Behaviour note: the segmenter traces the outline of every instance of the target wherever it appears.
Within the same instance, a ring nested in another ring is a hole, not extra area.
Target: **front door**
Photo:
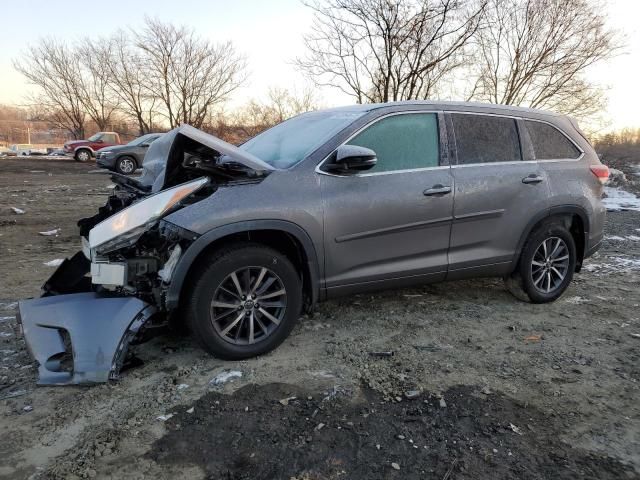
[[[453,180],[450,169],[440,152],[440,137],[438,114],[410,112],[386,116],[365,127],[346,143],[371,148],[377,155],[377,165],[370,170],[359,174],[337,175],[319,172],[323,200],[326,286],[330,294],[358,290],[366,286],[377,287],[387,283],[403,284],[431,280],[440,280],[445,277],[453,206]]]

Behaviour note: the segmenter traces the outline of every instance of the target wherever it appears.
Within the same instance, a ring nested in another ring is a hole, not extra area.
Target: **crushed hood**
[[[143,161],[143,172],[138,181],[145,186],[150,187],[152,192],[161,191],[165,186],[165,181],[168,173],[180,166],[184,158],[180,146],[186,138],[212,150],[221,156],[227,156],[231,160],[260,173],[266,173],[276,169],[257,157],[243,150],[212,135],[208,134],[189,125],[183,124],[160,137],[149,146]]]

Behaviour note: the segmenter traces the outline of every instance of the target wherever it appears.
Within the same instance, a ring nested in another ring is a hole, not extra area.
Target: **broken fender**
[[[51,385],[93,383],[104,382],[117,377],[125,358],[129,343],[152,314],[156,311],[155,307],[135,297],[121,297],[105,296],[92,292],[38,298],[19,302],[19,319],[28,349],[39,365],[39,385]]]

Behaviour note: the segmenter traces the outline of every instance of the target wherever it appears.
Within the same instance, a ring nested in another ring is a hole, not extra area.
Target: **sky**
[[[85,36],[96,38],[109,35],[119,28],[141,26],[146,16],[194,28],[199,34],[216,42],[232,40],[238,51],[247,56],[249,71],[248,81],[245,87],[235,93],[231,106],[242,103],[251,98],[263,99],[269,86],[302,89],[310,83],[292,66],[292,60],[304,54],[302,36],[311,26],[312,12],[298,0],[112,0],[95,4],[82,0],[23,0],[7,2],[2,9],[3,20],[0,30],[0,104],[22,104],[31,86],[13,69],[12,62],[28,45],[37,42],[39,38],[51,36],[72,42]],[[622,31],[626,38],[626,47],[623,54],[595,67],[589,74],[589,78],[606,88],[609,101],[607,112],[603,115],[610,129],[640,126],[640,0],[605,0],[603,3],[611,26]],[[353,103],[350,97],[331,89],[323,89],[318,95],[325,107]]]

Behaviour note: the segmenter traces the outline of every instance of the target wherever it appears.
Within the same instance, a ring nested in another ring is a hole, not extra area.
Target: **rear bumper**
[[[105,382],[117,378],[130,342],[146,322],[156,311],[155,307],[135,297],[121,297],[105,296],[92,292],[44,297],[20,301],[18,319],[29,352],[38,363],[39,385],[56,385]]]

